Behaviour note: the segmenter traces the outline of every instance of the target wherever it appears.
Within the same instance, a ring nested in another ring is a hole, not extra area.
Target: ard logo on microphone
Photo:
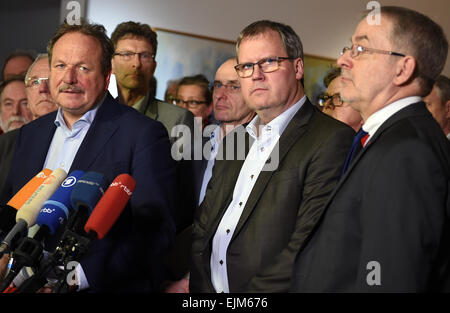
[[[66,188],[74,186],[77,181],[76,177],[72,176],[70,176],[65,179],[61,185],[62,187],[66,187]]]

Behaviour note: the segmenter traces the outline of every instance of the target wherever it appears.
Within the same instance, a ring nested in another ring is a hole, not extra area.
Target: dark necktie
[[[353,159],[362,148],[363,142],[367,141],[368,133],[366,132],[361,128],[355,136],[353,140],[351,148],[347,156],[342,170],[341,177],[342,177],[350,165]]]

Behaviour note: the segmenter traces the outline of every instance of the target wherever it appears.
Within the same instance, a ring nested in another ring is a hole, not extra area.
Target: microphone
[[[46,168],[41,171],[23,186],[10,200],[7,204],[0,207],[0,230],[7,233],[14,227],[17,211],[30,197],[36,190],[52,172],[51,170]]]
[[[103,174],[91,171],[82,176],[75,185],[72,191],[70,199],[72,208],[74,209],[74,214],[69,220],[67,228],[79,234],[84,234],[83,227],[95,206],[103,195],[108,185],[108,182]]]
[[[70,212],[72,212],[71,199],[71,194],[78,180],[84,175],[84,171],[76,170],[71,172],[67,178],[62,182],[60,186],[50,198],[46,201],[44,203],[36,219],[36,224],[40,226],[40,228],[33,238],[39,241],[48,235],[54,235],[58,229],[62,225],[67,221]]]
[[[103,195],[105,190],[108,185],[107,181],[103,174],[91,171],[84,174],[78,179],[74,185],[70,194],[70,206],[73,211],[69,215],[69,219],[53,255],[45,262],[31,278],[24,282],[22,286],[19,288],[19,292],[34,292],[40,288],[46,281],[46,276],[49,271],[57,265],[66,264],[64,260],[73,256],[73,254],[78,251],[74,245],[82,240],[84,232],[83,227],[96,204]],[[52,222],[58,221],[58,217],[56,213]]]
[[[0,255],[10,251],[11,247],[15,245],[19,239],[26,236],[27,228],[32,226],[35,224],[38,213],[43,204],[55,191],[67,175],[65,171],[59,168],[52,172],[20,208],[16,215],[16,223],[15,225],[4,239],[0,246]]]
[[[58,245],[57,251],[61,254],[65,268],[67,263],[71,261],[79,261],[88,250],[93,240],[98,239],[103,239],[115,223],[121,214],[129,200],[135,188],[136,183],[132,176],[128,174],[121,174],[116,177],[95,207],[84,227],[85,235],[74,238],[69,238],[69,240],[61,240],[62,244]],[[63,271],[58,283],[55,287],[54,292],[65,292],[69,289],[65,278],[67,275],[67,271]]]
[[[36,224],[41,226],[33,238],[27,237],[23,238],[17,247],[13,252],[14,260],[8,275],[5,279],[6,288],[24,266],[33,267],[37,265],[42,255],[43,248],[41,242],[48,234],[54,234],[59,227],[66,221],[69,214],[71,192],[78,179],[85,173],[78,170],[72,172],[61,184],[49,200],[45,201],[36,219]]]
[[[103,239],[110,229],[114,224],[122,212],[125,207],[135,188],[136,183],[132,176],[125,174],[121,174],[116,177],[107,190],[94,209],[84,228],[87,234],[99,239]]]

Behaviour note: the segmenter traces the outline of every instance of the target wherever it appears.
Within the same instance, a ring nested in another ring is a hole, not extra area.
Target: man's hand
[[[0,260],[0,281],[4,279],[7,270],[7,266],[10,259],[9,254],[4,254],[2,258]]]

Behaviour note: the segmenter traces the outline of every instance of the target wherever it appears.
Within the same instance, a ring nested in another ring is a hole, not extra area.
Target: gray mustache
[[[78,86],[73,85],[69,84],[65,84],[59,87],[59,92],[63,92],[67,90],[70,90],[76,92],[84,92],[84,89]]]

